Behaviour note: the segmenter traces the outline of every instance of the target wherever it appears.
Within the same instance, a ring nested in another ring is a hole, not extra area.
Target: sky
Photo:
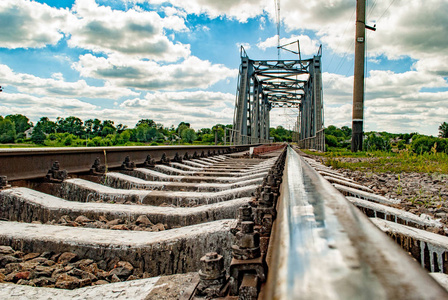
[[[183,121],[198,129],[218,124],[232,124],[241,47],[242,45],[251,59],[277,59],[277,26],[274,0],[7,0],[0,0],[0,85],[4,89],[0,96],[0,115],[23,114],[35,123],[44,116],[54,120],[58,117],[76,116],[84,120],[95,118],[112,121],[133,127],[141,119],[151,119],[166,126],[177,125]],[[411,132],[438,135],[438,125],[448,120],[448,0],[368,0],[367,5],[367,24],[376,26],[377,32],[367,31],[366,48],[365,131]],[[355,16],[356,0],[280,0],[280,44],[300,40],[302,58],[311,58],[322,44],[323,53],[322,60],[325,125],[351,126]],[[298,110],[276,108],[271,111],[271,125],[293,129]],[[285,51],[280,54],[280,59],[298,59],[292,54]]]

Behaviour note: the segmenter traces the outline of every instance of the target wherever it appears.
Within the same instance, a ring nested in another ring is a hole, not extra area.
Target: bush
[[[101,146],[105,146],[105,144],[103,140],[104,139],[98,136],[96,137],[95,137],[90,141],[92,142],[94,146],[98,147]],[[90,144],[89,142],[88,145]]]
[[[327,135],[326,133],[325,138],[325,142],[327,146],[332,147],[337,147],[339,146],[338,139],[338,138],[332,135]]]
[[[67,135],[63,140],[64,147],[65,146],[70,146],[74,144],[75,144],[77,137],[71,134]]]
[[[400,140],[397,145],[398,150],[402,150],[406,149],[406,145],[404,141],[402,140]]]
[[[419,154],[424,153],[429,153],[434,151],[439,152],[443,152],[448,153],[448,141],[445,139],[438,138],[434,137],[422,136],[415,136],[411,144],[411,150],[415,153]]]
[[[391,145],[390,141],[388,137],[383,137],[383,136],[373,133],[369,135],[368,135],[363,142],[363,149],[366,151],[378,151],[376,150],[385,151],[390,151],[391,149]]]

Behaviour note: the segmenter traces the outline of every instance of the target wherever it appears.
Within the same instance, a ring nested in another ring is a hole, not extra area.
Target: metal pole
[[[355,50],[354,73],[353,107],[352,112],[352,134],[351,151],[353,152],[362,151],[363,124],[364,94],[364,77],[365,55],[365,5],[366,0],[357,0],[356,17],[356,31]]]

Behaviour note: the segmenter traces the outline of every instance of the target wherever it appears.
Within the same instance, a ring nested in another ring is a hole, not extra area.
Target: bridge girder
[[[232,143],[239,144],[264,143],[269,142],[269,128],[270,122],[269,113],[272,108],[287,107],[299,109],[300,122],[298,131],[301,139],[315,136],[316,132],[323,129],[323,111],[321,65],[321,48],[316,56],[310,59],[288,60],[250,60],[242,46],[241,51],[241,64],[239,70],[239,74],[232,134]]]

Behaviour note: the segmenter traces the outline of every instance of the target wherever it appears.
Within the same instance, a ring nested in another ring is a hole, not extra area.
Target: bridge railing
[[[317,131],[315,136],[303,139],[298,141],[298,144],[300,148],[309,149],[314,149],[320,151],[325,152],[325,136],[324,129],[323,129],[319,131]]]

